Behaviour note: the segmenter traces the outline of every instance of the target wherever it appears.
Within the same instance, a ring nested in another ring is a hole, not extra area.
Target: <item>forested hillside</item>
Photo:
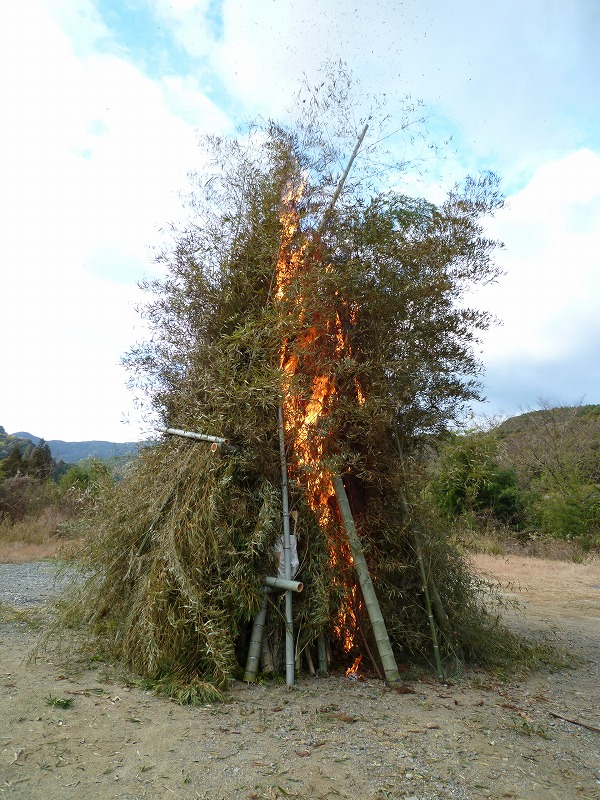
[[[76,442],[69,442],[61,440],[46,440],[55,461],[63,461],[67,463],[76,463],[82,460],[91,458],[110,459],[133,455],[137,450],[139,443],[133,442],[118,443],[101,440],[92,440]],[[39,443],[40,438],[26,432],[17,432],[11,436],[30,442],[35,445]]]
[[[432,466],[432,493],[438,508],[453,520],[479,524],[497,524],[521,537],[545,536],[579,542],[584,548],[600,547],[600,404],[574,407],[545,407],[509,419],[490,429],[476,430],[453,436],[438,450]]]

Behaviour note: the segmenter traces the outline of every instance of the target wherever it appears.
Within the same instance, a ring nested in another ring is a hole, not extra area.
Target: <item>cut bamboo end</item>
[[[278,589],[285,591],[291,591],[299,593],[303,591],[303,583],[298,581],[288,580],[281,578],[268,576],[264,580],[267,587]]]

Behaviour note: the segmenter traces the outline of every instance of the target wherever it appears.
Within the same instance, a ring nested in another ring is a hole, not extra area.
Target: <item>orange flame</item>
[[[339,359],[345,354],[351,355],[346,330],[338,312],[333,319],[307,320],[303,312],[303,297],[295,299],[300,315],[300,322],[307,326],[294,337],[294,341],[285,341],[282,346],[280,362],[283,376],[283,405],[284,427],[293,447],[290,469],[304,484],[307,501],[321,528],[328,533],[330,563],[351,567],[353,560],[346,538],[332,535],[335,514],[332,510],[335,496],[331,473],[320,464],[326,451],[327,437],[325,421],[337,394],[333,375],[312,373],[308,400],[293,391],[294,378],[302,368],[303,375],[310,374],[314,361],[310,352],[322,351],[329,352],[331,357]],[[319,262],[319,245],[305,236],[298,241],[300,222],[298,207],[304,188],[304,183],[289,186],[283,199],[280,220],[282,227],[282,237],[275,275],[276,299],[283,300],[294,277]],[[347,601],[334,623],[334,631],[345,653],[349,653],[354,645],[353,632],[356,627],[356,585],[348,591]],[[365,400],[359,384],[354,380],[358,404],[362,405]],[[352,323],[356,322],[356,308],[349,308],[346,313]],[[321,269],[329,270],[332,266],[319,264]]]
[[[352,665],[346,670],[345,675],[349,677],[357,675],[360,665],[362,661],[362,655],[359,655],[354,661]]]

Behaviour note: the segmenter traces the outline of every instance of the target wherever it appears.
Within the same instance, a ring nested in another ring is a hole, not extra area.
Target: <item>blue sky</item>
[[[118,360],[146,331],[134,307],[143,300],[136,281],[153,274],[152,249],[160,244],[167,223],[181,219],[180,191],[185,191],[187,171],[202,168],[197,133],[231,134],[239,124],[258,114],[281,117],[303,76],[320,83],[324,61],[344,59],[366,95],[384,93],[392,102],[408,94],[425,102],[432,140],[452,139],[443,159],[428,160],[425,179],[406,173],[404,189],[436,199],[465,174],[487,168],[500,174],[508,203],[489,225],[490,234],[506,242],[497,259],[507,274],[494,286],[479,291],[471,300],[494,313],[505,323],[487,334],[481,344],[487,405],[476,413],[512,415],[545,399],[552,403],[600,402],[600,100],[600,4],[595,0],[460,0],[415,0],[351,3],[341,0],[22,0],[1,10],[0,89],[5,121],[0,131],[3,198],[0,232],[4,246],[2,278],[3,359],[0,422],[8,431],[25,430],[47,438],[131,440],[146,435]]]

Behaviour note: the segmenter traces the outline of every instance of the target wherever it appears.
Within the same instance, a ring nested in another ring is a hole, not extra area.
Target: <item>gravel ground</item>
[[[44,604],[59,593],[69,580],[69,568],[60,562],[50,561],[0,564],[0,603],[17,608],[25,608]]]
[[[410,683],[403,692],[390,691],[378,680],[358,681],[339,676],[316,679],[301,676],[296,686],[235,684],[225,703],[185,708],[122,683],[101,664],[65,665],[52,653],[41,653],[32,663],[25,660],[41,633],[23,621],[0,623],[0,796],[25,800],[159,800],[173,796],[184,800],[241,798],[247,800],[465,800],[600,800],[600,711],[597,694],[600,675],[600,565],[557,565],[534,559],[509,558],[489,559],[479,565],[506,584],[509,580],[526,604],[526,615],[509,619],[508,623],[529,634],[545,633],[587,659],[579,668],[501,682],[482,672],[470,672],[451,683],[425,679]],[[53,564],[0,565],[0,597],[15,598],[26,615],[34,597],[47,597],[55,591]],[[52,698],[70,701],[68,709],[52,703]]]

